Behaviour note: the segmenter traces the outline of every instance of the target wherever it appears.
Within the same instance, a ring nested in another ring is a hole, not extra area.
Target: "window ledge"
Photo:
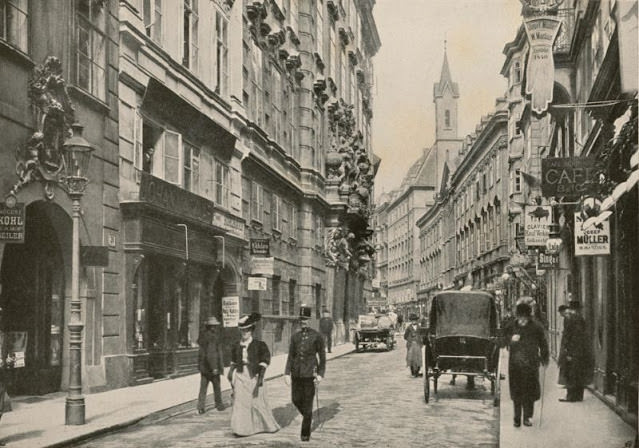
[[[67,87],[71,96],[75,96],[80,98],[88,103],[90,107],[104,113],[110,112],[110,108],[105,102],[101,100],[74,84],[69,84]]]
[[[30,58],[30,56],[18,48],[4,40],[0,39],[0,54],[9,56],[14,59],[21,64],[31,69],[36,65],[34,61]]]

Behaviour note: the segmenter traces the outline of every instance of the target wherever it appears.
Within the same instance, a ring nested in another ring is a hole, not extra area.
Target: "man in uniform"
[[[299,318],[300,330],[291,336],[288,355],[285,370],[285,381],[287,385],[291,385],[292,402],[303,416],[301,432],[301,440],[306,442],[310,439],[313,403],[316,385],[321,381],[325,373],[326,355],[322,336],[316,331],[309,327],[309,320],[311,316],[311,308],[305,305],[301,305]]]

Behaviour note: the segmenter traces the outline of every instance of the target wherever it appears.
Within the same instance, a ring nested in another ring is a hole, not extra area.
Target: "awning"
[[[216,151],[222,151],[220,155],[230,157],[235,145],[235,137],[229,130],[231,121],[226,119],[225,123],[221,124],[174,91],[156,79],[150,77],[142,102],[142,110],[152,117],[157,118],[172,125],[187,139],[208,144]]]

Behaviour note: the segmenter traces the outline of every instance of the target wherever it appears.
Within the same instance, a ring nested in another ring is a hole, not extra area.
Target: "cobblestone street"
[[[478,380],[475,391],[465,391],[465,378],[459,378],[456,386],[449,386],[450,375],[440,378],[439,395],[426,405],[423,396],[423,378],[413,378],[404,366],[405,348],[402,340],[393,351],[353,353],[327,363],[326,379],[322,382],[319,394],[320,402],[320,419],[314,411],[313,432],[308,446],[391,447],[429,446],[434,447],[495,447],[498,443],[498,408],[494,408],[489,383]],[[301,418],[290,401],[290,390],[280,377],[267,382],[269,402],[282,429],[277,433],[237,438],[229,431],[231,408],[219,413],[211,405],[205,415],[198,415],[192,403],[168,416],[156,416],[117,433],[112,433],[76,446],[89,447],[191,447],[212,446],[237,447],[258,446],[279,447],[300,445],[299,437]],[[224,399],[230,406],[230,396]]]

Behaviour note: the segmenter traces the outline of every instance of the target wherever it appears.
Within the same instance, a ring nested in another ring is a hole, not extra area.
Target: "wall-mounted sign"
[[[274,257],[251,257],[251,274],[255,275],[274,276]]]
[[[553,45],[561,25],[561,20],[548,16],[529,18],[524,23],[530,47],[526,71],[526,94],[531,95],[531,109],[538,114],[544,113],[553,98],[554,78],[554,68]]]
[[[237,327],[237,323],[239,318],[240,310],[240,305],[239,296],[229,296],[225,297],[222,297],[222,305],[223,327]]]
[[[575,213],[575,225],[574,229],[575,243],[575,256],[594,255],[610,255],[610,228],[609,221],[606,220],[587,229],[582,228],[584,221],[579,213]]]
[[[535,206],[525,206],[524,231],[525,243],[527,247],[538,246],[546,247],[546,242],[549,236],[550,225],[552,220],[552,207],[539,205]]]
[[[24,243],[25,227],[25,207],[24,203],[16,203],[12,202],[8,203],[0,203],[0,242],[13,243]]]
[[[542,159],[542,182],[541,186],[543,196],[548,197],[579,197],[583,195],[597,194],[601,186],[602,176],[605,176],[605,166],[602,161],[599,161],[592,158],[546,158]]]
[[[263,257],[270,257],[270,239],[266,238],[251,238],[250,243],[250,255],[258,256]]]
[[[248,290],[251,291],[266,291],[267,289],[267,278],[263,277],[248,277]]]
[[[559,267],[559,254],[546,253],[540,250],[538,253],[537,265],[537,269],[555,269]]]

